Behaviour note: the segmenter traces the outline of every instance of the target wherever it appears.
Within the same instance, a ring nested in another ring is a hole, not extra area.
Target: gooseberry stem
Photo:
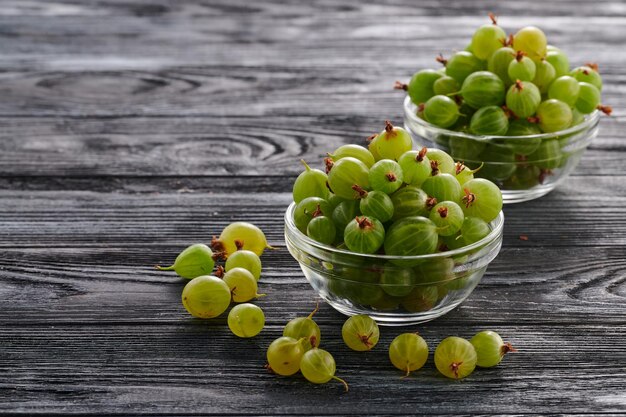
[[[300,161],[303,166],[304,166],[306,171],[310,171],[311,169],[304,159],[301,159]]]
[[[488,16],[492,22],[493,25],[497,25],[497,17],[494,13],[490,12],[489,11]]]
[[[157,265],[155,265],[155,269],[162,271],[169,271],[174,270],[174,265],[168,266],[169,267],[164,267]]]
[[[344,385],[345,391],[346,392],[350,391],[348,385],[346,381],[336,376],[332,376],[332,379],[334,379],[340,382]]]
[[[507,342],[500,348],[500,355],[503,356],[511,352],[517,352],[517,348],[516,350],[511,344]]]
[[[225,270],[223,266],[222,265],[218,265],[216,269],[216,271],[214,275],[219,278],[223,278],[224,274],[225,274]]]
[[[241,250],[244,246],[244,241],[239,239],[235,239],[234,241],[235,247],[236,245],[236,250]]]
[[[440,52],[439,54],[436,58],[436,62],[438,62],[442,64],[445,68],[447,66],[448,60],[444,58],[444,57]]]
[[[597,63],[593,62],[588,62],[584,64],[596,72],[599,72],[599,67]]]
[[[416,156],[415,160],[418,162],[422,162],[427,153],[428,150],[427,147],[423,147],[418,153]]]
[[[307,319],[312,319],[312,318],[319,310],[319,300],[318,302],[317,300],[315,309],[307,316]]]
[[[399,81],[395,81],[394,88],[394,89],[407,91],[408,89],[408,85]]]
[[[598,105],[597,108],[599,110],[605,114],[610,116],[612,113],[612,107],[608,105]]]
[[[451,371],[452,371],[457,379],[459,378],[458,370],[459,368],[463,363],[462,361],[460,362],[453,362],[450,366]]]
[[[392,124],[389,120],[385,120],[385,130],[387,134],[387,135],[391,135],[395,136],[396,134],[395,130],[394,132],[394,127]]]
[[[359,198],[362,198],[360,199],[367,197],[368,193],[367,191],[366,191],[361,187],[357,184],[353,185],[351,188],[359,194]]]

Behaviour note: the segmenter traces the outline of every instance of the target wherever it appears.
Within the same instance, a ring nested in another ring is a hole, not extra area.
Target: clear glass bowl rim
[[[468,133],[444,129],[431,124],[418,116],[411,108],[415,105],[407,94],[404,101],[404,106],[405,114],[412,122],[417,123],[432,132],[435,133],[465,138],[479,141],[502,140],[510,140],[524,138],[532,139],[536,138],[545,140],[571,134],[585,131],[592,127],[600,119],[600,112],[597,110],[586,116],[584,121],[577,125],[557,132],[518,136],[508,136],[474,135]]]
[[[293,220],[293,212],[297,203],[292,202],[286,210],[284,219],[287,230],[294,235],[304,243],[325,251],[348,256],[357,256],[365,258],[380,260],[407,260],[411,261],[424,260],[440,258],[450,258],[448,257],[463,255],[473,250],[486,246],[490,244],[503,234],[504,216],[502,209],[496,219],[489,223],[492,228],[491,232],[484,238],[478,241],[464,247],[448,251],[424,255],[408,256],[400,256],[373,254],[363,254],[337,248],[317,242],[304,234],[297,228]]]

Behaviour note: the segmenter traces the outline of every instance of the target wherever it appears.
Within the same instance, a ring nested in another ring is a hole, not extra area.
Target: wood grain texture
[[[3,0],[0,5],[0,381],[0,415],[284,415],[620,414],[626,410],[626,193],[625,140],[626,55],[621,51],[626,35],[626,7],[618,1],[392,1],[177,0]],[[507,31],[530,24],[544,28],[551,42],[566,50],[574,65],[598,60],[605,83],[602,100],[615,107],[614,116],[602,120],[600,135],[586,152],[577,170],[556,190],[540,200],[506,207],[503,249],[468,300],[446,316],[421,326],[382,329],[380,345],[364,355],[348,351],[339,336],[344,316],[323,304],[316,318],[322,329],[322,346],[334,354],[339,374],[351,383],[346,395],[339,384],[311,385],[301,377],[279,378],[263,370],[265,350],[289,319],[309,313],[317,297],[284,245],[282,217],[302,158],[317,165],[325,153],[344,143],[360,143],[389,119],[400,124],[402,95],[390,88],[396,79],[406,79],[417,69],[436,66],[433,56],[463,48],[488,11],[495,11]],[[269,295],[255,302],[264,309],[268,325],[258,338],[238,340],[227,329],[225,316],[207,321],[192,319],[181,306],[180,293],[185,281],[151,268],[156,263],[169,263],[187,244],[207,241],[233,220],[249,220],[262,227],[277,250],[264,253],[261,289]],[[446,381],[436,373],[431,357],[437,342],[449,335],[468,337],[486,327],[497,331],[520,350],[495,369],[478,370],[463,382]],[[398,333],[419,330],[432,348],[425,368],[406,380],[388,364],[387,346]]]

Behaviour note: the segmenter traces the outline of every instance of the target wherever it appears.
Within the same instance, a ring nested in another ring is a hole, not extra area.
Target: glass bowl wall
[[[490,224],[491,233],[482,240],[459,249],[427,255],[406,257],[358,254],[316,242],[299,231],[293,220],[294,202],[285,212],[285,239],[289,252],[299,263],[305,277],[319,296],[340,312],[347,315],[367,314],[383,325],[406,325],[424,322],[442,316],[462,303],[479,283],[489,264],[496,256],[501,248],[504,217],[502,213]]]
[[[550,192],[571,173],[578,164],[585,150],[598,133],[599,112],[597,111],[585,117],[584,121],[575,126],[559,132],[524,136],[479,136],[440,128],[429,123],[417,116],[417,107],[407,95],[404,102],[404,119],[405,127],[420,146],[439,148],[450,154],[456,161],[462,161],[469,167],[474,169],[482,166],[474,176],[489,179],[500,187],[505,203],[515,203],[538,198]]]

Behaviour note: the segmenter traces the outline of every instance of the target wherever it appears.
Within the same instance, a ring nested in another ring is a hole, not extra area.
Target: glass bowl
[[[599,113],[597,110],[586,116],[582,122],[570,128],[557,132],[523,136],[480,136],[440,128],[429,123],[417,116],[417,107],[407,95],[404,102],[404,124],[415,140],[422,146],[439,148],[450,154],[455,160],[462,161],[472,169],[482,166],[474,176],[488,179],[497,184],[502,192],[504,203],[513,203],[536,199],[550,192],[574,170],[586,148],[598,134]]]
[[[288,250],[299,263],[306,278],[319,296],[340,312],[347,315],[367,314],[382,325],[408,325],[432,320],[445,314],[461,304],[471,293],[481,279],[489,264],[496,256],[501,248],[504,217],[502,213],[490,224],[491,232],[484,239],[459,249],[427,255],[405,257],[355,253],[316,242],[298,230],[293,220],[295,203],[291,203],[285,214],[285,239]]]

